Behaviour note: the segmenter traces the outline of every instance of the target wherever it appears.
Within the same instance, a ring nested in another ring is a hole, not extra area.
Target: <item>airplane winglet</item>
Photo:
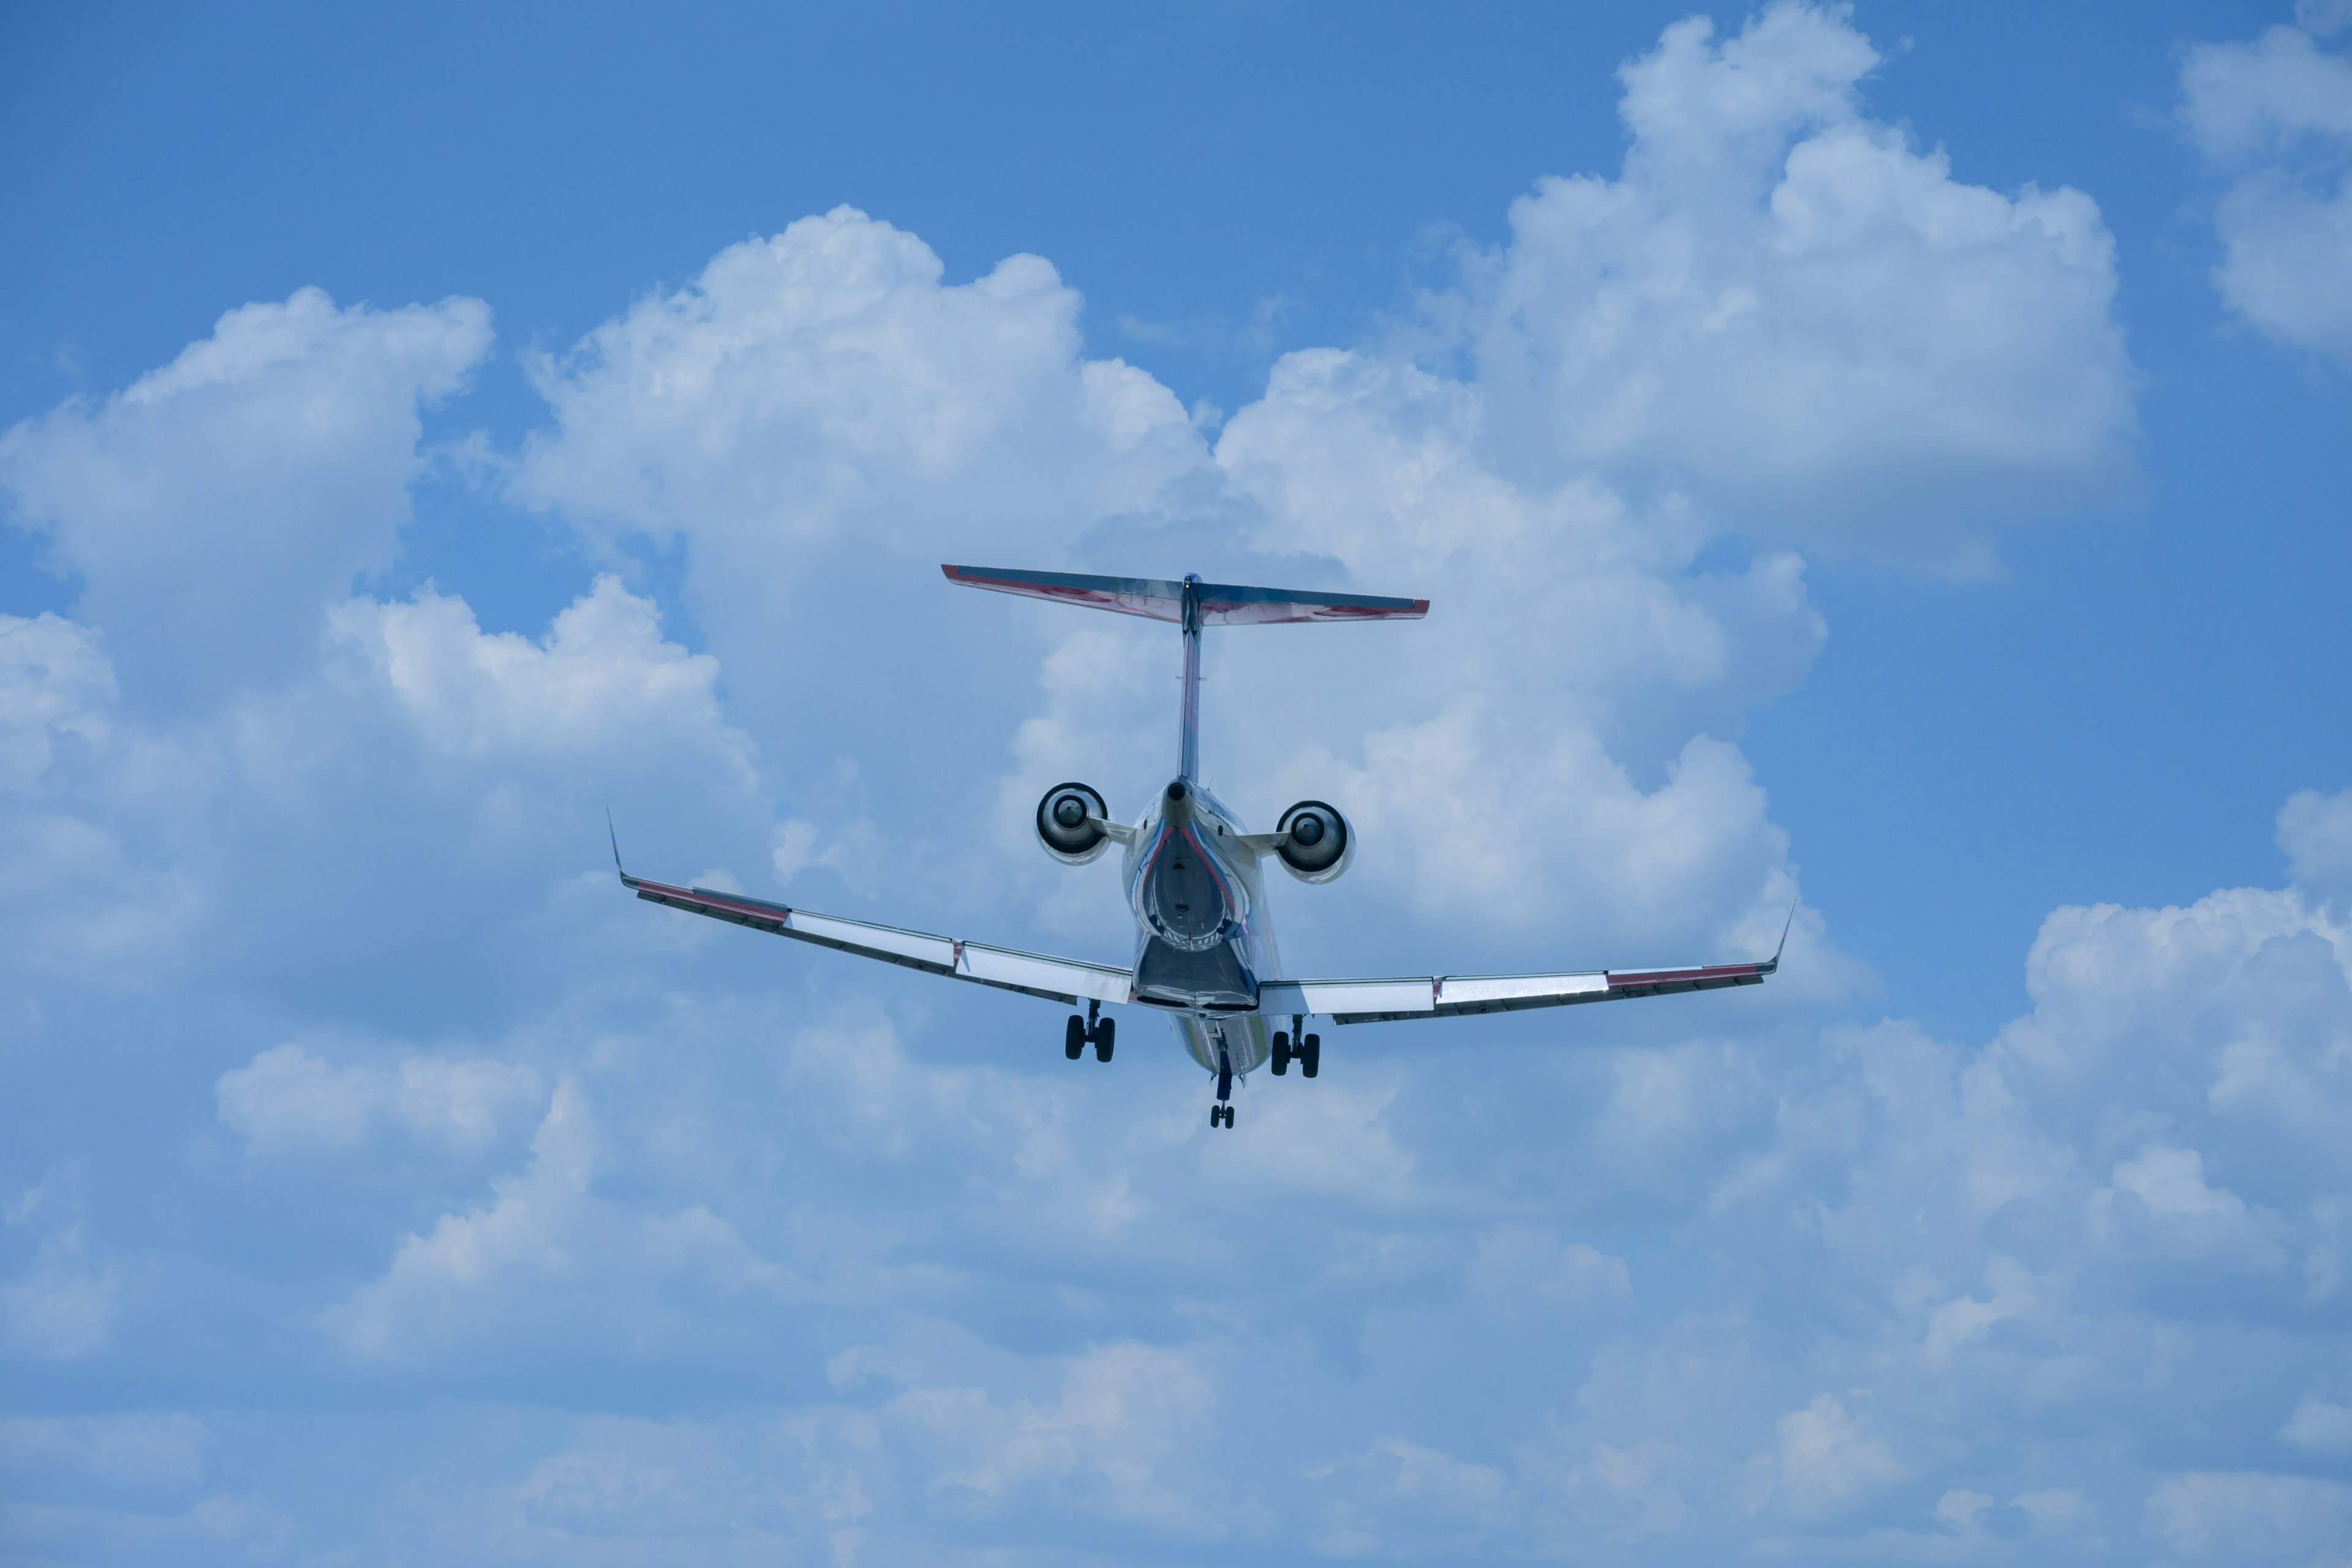
[[[625,871],[618,847],[616,829],[614,826],[611,809],[607,806],[608,832],[616,869],[624,887],[634,889],[639,885],[638,879],[631,878]]]
[[[1790,909],[1784,921],[1784,928],[1773,957],[1766,972],[1770,973],[1776,971],[1785,946],[1801,895],[1797,899],[1792,899]]]

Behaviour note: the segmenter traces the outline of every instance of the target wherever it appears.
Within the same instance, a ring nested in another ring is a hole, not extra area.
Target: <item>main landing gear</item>
[[[1115,1042],[1115,1019],[1100,1016],[1100,1001],[1089,1001],[1087,1016],[1083,1019],[1074,1014],[1068,1018],[1066,1032],[1066,1058],[1074,1061],[1079,1059],[1088,1044],[1094,1045],[1097,1062],[1108,1063],[1112,1059]]]
[[[1311,1079],[1317,1077],[1319,1070],[1319,1035],[1299,1033],[1305,1020],[1302,1016],[1293,1016],[1291,1032],[1275,1032],[1271,1043],[1271,1068],[1276,1076],[1286,1076],[1291,1061],[1297,1060],[1303,1076]]]

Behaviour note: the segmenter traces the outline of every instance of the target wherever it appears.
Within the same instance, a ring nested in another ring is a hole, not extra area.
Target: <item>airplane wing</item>
[[[932,973],[1073,1005],[1084,1000],[1125,1004],[1131,999],[1132,974],[1127,969],[1041,955],[821,914],[739,894],[657,883],[631,876],[623,868],[620,880],[639,899],[803,942]]]
[[[1265,1014],[1323,1015],[1340,1025],[1486,1014],[1758,984],[1777,971],[1780,951],[1768,961],[1689,967],[1507,976],[1452,976],[1370,980],[1281,980],[1261,983],[1260,1009]]]
[[[943,564],[941,570],[950,583],[1181,624],[1186,584],[1180,582]],[[1379,595],[1348,595],[1230,584],[1198,583],[1192,584],[1202,626],[1423,618],[1430,601]]]

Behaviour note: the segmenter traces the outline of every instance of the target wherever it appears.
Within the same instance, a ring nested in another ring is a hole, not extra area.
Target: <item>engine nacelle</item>
[[[1352,858],[1355,838],[1349,822],[1338,809],[1323,802],[1309,800],[1294,805],[1283,814],[1276,826],[1276,854],[1286,869],[1301,880],[1311,883],[1331,882],[1343,873]]]
[[[1108,819],[1108,809],[1102,796],[1089,786],[1075,782],[1057,784],[1043,796],[1036,811],[1035,830],[1042,846],[1056,859],[1073,865],[1087,863],[1100,856],[1112,839],[1098,822]]]

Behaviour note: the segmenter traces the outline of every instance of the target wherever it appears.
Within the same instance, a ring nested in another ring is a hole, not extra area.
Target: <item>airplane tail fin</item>
[[[950,565],[941,567],[950,583],[1146,617],[1183,625],[1188,588],[1193,599],[1199,626],[1240,625],[1422,618],[1427,612],[1429,600],[1334,594],[1230,584],[1141,579]]]

